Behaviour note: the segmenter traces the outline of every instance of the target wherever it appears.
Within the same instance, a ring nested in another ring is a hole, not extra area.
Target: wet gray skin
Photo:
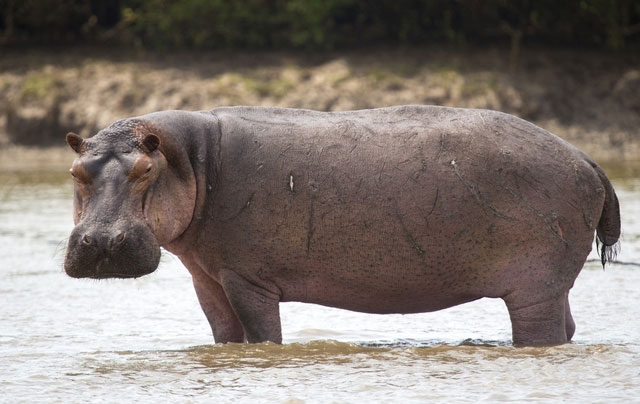
[[[95,138],[76,143],[82,155],[74,162],[71,173],[75,181],[75,227],[70,236],[64,267],[69,276],[79,278],[133,278],[145,275],[154,271],[158,265],[160,257],[160,246],[144,215],[144,203],[151,176],[151,163],[142,147],[132,142],[130,138],[111,135],[106,131]],[[70,137],[71,144],[79,139]]]
[[[421,106],[409,106],[333,113],[278,108],[236,107],[197,112],[167,111],[119,121],[86,141],[70,133],[66,141],[79,154],[71,170],[76,179],[75,214],[76,225],[69,242],[64,268],[71,276],[97,278],[142,276],[153,271],[158,263],[160,245],[178,256],[192,275],[195,291],[217,342],[282,342],[279,302],[298,301],[370,313],[414,313],[438,310],[485,297],[501,298],[508,307],[515,345],[550,345],[568,342],[576,329],[569,306],[569,293],[591,249],[595,232],[601,244],[602,263],[606,262],[620,234],[620,217],[616,194],[602,169],[582,152],[547,131],[516,117],[493,111]]]

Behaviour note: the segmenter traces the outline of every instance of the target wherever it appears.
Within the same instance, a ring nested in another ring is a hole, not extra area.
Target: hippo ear
[[[66,141],[71,148],[77,153],[81,153],[81,148],[84,142],[84,139],[78,135],[74,133],[71,132],[66,135]]]
[[[142,146],[143,150],[147,153],[151,153],[157,149],[160,143],[160,139],[155,135],[151,134],[147,134],[142,142]]]

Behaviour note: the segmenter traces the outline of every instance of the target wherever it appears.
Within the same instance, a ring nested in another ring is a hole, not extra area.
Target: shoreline
[[[33,146],[9,145],[0,146],[0,172],[4,173],[19,172],[31,172],[40,171],[63,172],[69,170],[71,164],[75,158],[75,154],[70,150],[68,146],[49,146],[45,147]]]

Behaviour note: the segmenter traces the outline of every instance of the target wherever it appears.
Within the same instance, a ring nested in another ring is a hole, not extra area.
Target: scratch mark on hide
[[[294,175],[290,174],[289,183],[290,191],[293,192],[294,192],[294,185],[293,176]]]
[[[439,148],[436,157],[436,161],[438,161],[443,151],[445,151],[445,141],[446,135],[445,133],[441,133],[440,136],[439,144]]]
[[[280,125],[290,127],[295,126],[292,122],[284,120],[267,120],[253,119],[243,116],[239,116],[238,119],[248,122],[266,126]]]
[[[516,219],[512,217],[506,215],[500,212],[493,206],[487,202],[481,192],[472,184],[467,181],[462,175],[455,160],[451,160],[451,165],[454,169],[456,175],[467,189],[470,191],[480,206],[487,209],[494,215],[505,220],[512,221],[516,221]]]
[[[407,240],[412,247],[412,248],[416,250],[419,255],[424,258],[425,254],[424,248],[418,243],[413,235],[409,230],[403,220],[403,217],[396,204],[395,209],[395,215],[404,233]]]
[[[524,204],[527,209],[534,213],[534,215],[546,225],[552,233],[556,236],[566,245],[569,243],[564,239],[562,230],[557,220],[556,214],[552,212],[552,215],[547,216],[533,206],[517,192],[505,185],[502,185],[502,188],[508,191],[513,197],[517,201]],[[554,229],[553,222],[557,222],[558,230]]]
[[[427,218],[429,218],[434,211],[438,201],[439,195],[439,187],[437,187],[436,190],[436,194],[431,209],[426,217]]]
[[[378,175],[377,180],[378,184],[380,183],[382,176],[383,171],[386,165],[386,161],[383,161],[383,163]]]
[[[416,178],[415,179],[413,175],[417,175],[415,173],[413,174],[411,174],[407,176],[408,180],[409,180],[415,183],[416,184],[420,185],[420,183]],[[406,183],[408,181],[405,181],[405,185]]]
[[[363,125],[362,128],[363,129],[367,132],[368,132],[369,136],[364,136],[359,139],[359,141],[367,140],[367,144],[370,144],[378,148],[383,148],[384,146],[374,141],[377,137],[377,132],[372,129],[371,128],[371,127],[367,125]]]
[[[252,192],[245,204],[243,204],[237,212],[230,217],[224,220],[223,221],[223,222],[227,222],[232,220],[236,218],[246,210],[250,205],[255,194],[255,190],[254,192]]]
[[[418,133],[417,131],[410,134],[405,138],[403,139],[403,143],[405,143],[405,144],[410,141],[418,135]]]
[[[292,144],[289,144],[279,153],[278,157],[283,157],[290,148],[291,150]]]
[[[368,125],[362,125],[362,129],[363,129],[368,133],[370,137],[374,137],[378,134]]]
[[[564,239],[563,235],[563,232],[559,224],[559,223],[556,222],[557,226],[557,230],[555,227],[554,229],[553,223],[548,223],[548,227],[552,233],[558,237],[567,247],[570,244]],[[545,222],[547,221],[546,219]]]
[[[517,183],[517,179],[521,179],[524,182],[531,188],[536,191],[538,190],[538,186],[540,183],[540,181],[536,179],[536,178],[532,176],[532,179],[528,179],[523,175],[517,172],[514,172],[514,176],[516,177],[516,185]],[[529,171],[526,167],[525,169],[528,175],[529,174],[531,173]]]
[[[311,201],[309,207],[307,227],[306,251],[308,255],[310,250],[311,242],[313,235],[315,231],[314,220],[314,213],[315,195],[312,194]]]

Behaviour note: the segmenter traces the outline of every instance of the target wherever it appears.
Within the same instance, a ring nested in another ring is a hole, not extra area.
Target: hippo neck
[[[220,132],[217,116],[207,111],[196,112],[182,111],[166,111],[147,115],[143,117],[162,127],[169,141],[181,156],[168,163],[181,166],[174,168],[180,171],[188,172],[195,178],[195,204],[191,220],[184,232],[173,240],[161,246],[179,256],[184,254],[196,240],[201,221],[206,217],[206,209],[208,201],[216,187],[220,147]]]

